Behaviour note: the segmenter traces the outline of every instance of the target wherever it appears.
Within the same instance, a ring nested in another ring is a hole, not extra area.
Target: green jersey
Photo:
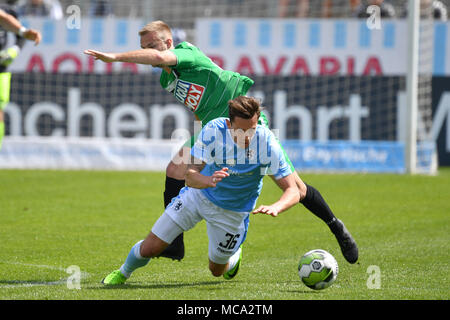
[[[170,74],[163,70],[161,74],[160,81],[162,87],[173,94],[177,100],[190,109],[201,120],[203,125],[210,121],[219,117],[228,117],[228,101],[238,96],[245,95],[250,87],[253,85],[254,81],[247,77],[235,72],[224,70],[218,66],[202,52],[198,48],[187,42],[182,42],[175,47],[172,51],[177,57],[177,64],[171,67],[172,72]]]

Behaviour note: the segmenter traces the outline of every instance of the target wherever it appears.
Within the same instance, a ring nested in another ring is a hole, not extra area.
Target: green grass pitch
[[[301,177],[320,191],[338,217],[344,221],[359,245],[360,255],[358,264],[350,265],[345,261],[333,236],[325,225],[302,206],[298,205],[276,218],[262,215],[251,216],[248,235],[244,246],[243,261],[238,276],[231,281],[213,277],[208,270],[206,224],[202,222],[185,234],[186,258],[180,263],[163,258],[154,259],[145,267],[135,272],[126,285],[112,288],[103,286],[100,282],[105,275],[121,266],[131,247],[139,240],[145,237],[162,211],[163,173],[139,172],[43,171],[0,170],[0,299],[175,299],[179,300],[202,299],[322,300],[331,299],[450,299],[449,267],[450,257],[450,169],[440,169],[438,176],[419,176],[375,174],[305,174]],[[320,291],[311,290],[302,284],[297,274],[297,262],[305,252],[317,248],[327,250],[337,258],[340,270],[337,280],[330,288]],[[269,204],[278,199],[280,192],[270,179],[266,179],[259,203]],[[73,275],[66,272],[69,266],[78,266],[81,272],[80,289],[69,289],[67,278]]]

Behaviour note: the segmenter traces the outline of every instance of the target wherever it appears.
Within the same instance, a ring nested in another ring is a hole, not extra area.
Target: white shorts
[[[200,189],[185,187],[180,192],[167,207],[165,211],[152,228],[152,232],[162,240],[170,244],[182,231],[186,231],[192,228],[199,222],[204,219],[206,221],[209,244],[209,259],[216,264],[226,264],[231,256],[236,252],[245,239],[248,230],[249,216],[249,212],[237,212],[224,209],[217,206],[205,197]]]

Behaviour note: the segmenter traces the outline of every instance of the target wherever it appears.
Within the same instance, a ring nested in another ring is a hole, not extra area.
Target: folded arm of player
[[[225,178],[229,176],[228,170],[229,169],[225,167],[220,170],[216,171],[210,176],[206,176],[201,173],[206,163],[194,157],[191,157],[191,162],[188,166],[185,175],[185,181],[187,186],[194,188],[200,189],[214,187],[221,181]]]
[[[169,50],[160,51],[155,49],[147,48],[146,49],[142,49],[120,53],[108,53],[90,49],[84,51],[85,54],[92,56],[97,60],[100,60],[107,63],[114,62],[123,62],[140,64],[151,65],[155,67],[173,66],[177,64],[177,58],[175,54]]]
[[[295,181],[294,174],[291,174],[287,176],[276,180],[277,185],[283,190],[283,194],[278,201],[271,205],[262,205],[260,206],[252,212],[254,214],[261,213],[273,216],[274,217],[290,208],[298,203],[300,199],[300,195]]]

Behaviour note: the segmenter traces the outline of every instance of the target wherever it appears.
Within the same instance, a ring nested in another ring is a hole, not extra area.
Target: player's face
[[[251,140],[255,133],[259,118],[256,113],[251,119],[246,119],[238,117],[235,117],[231,123],[231,129],[232,129],[231,133],[233,137],[235,143],[242,148],[248,148]]]
[[[169,42],[168,40],[164,41],[164,40],[160,38],[157,32],[148,32],[148,33],[142,36],[141,36],[140,40],[141,48],[144,49],[150,49],[148,48],[154,49],[160,51],[164,51],[169,49],[170,47]]]

